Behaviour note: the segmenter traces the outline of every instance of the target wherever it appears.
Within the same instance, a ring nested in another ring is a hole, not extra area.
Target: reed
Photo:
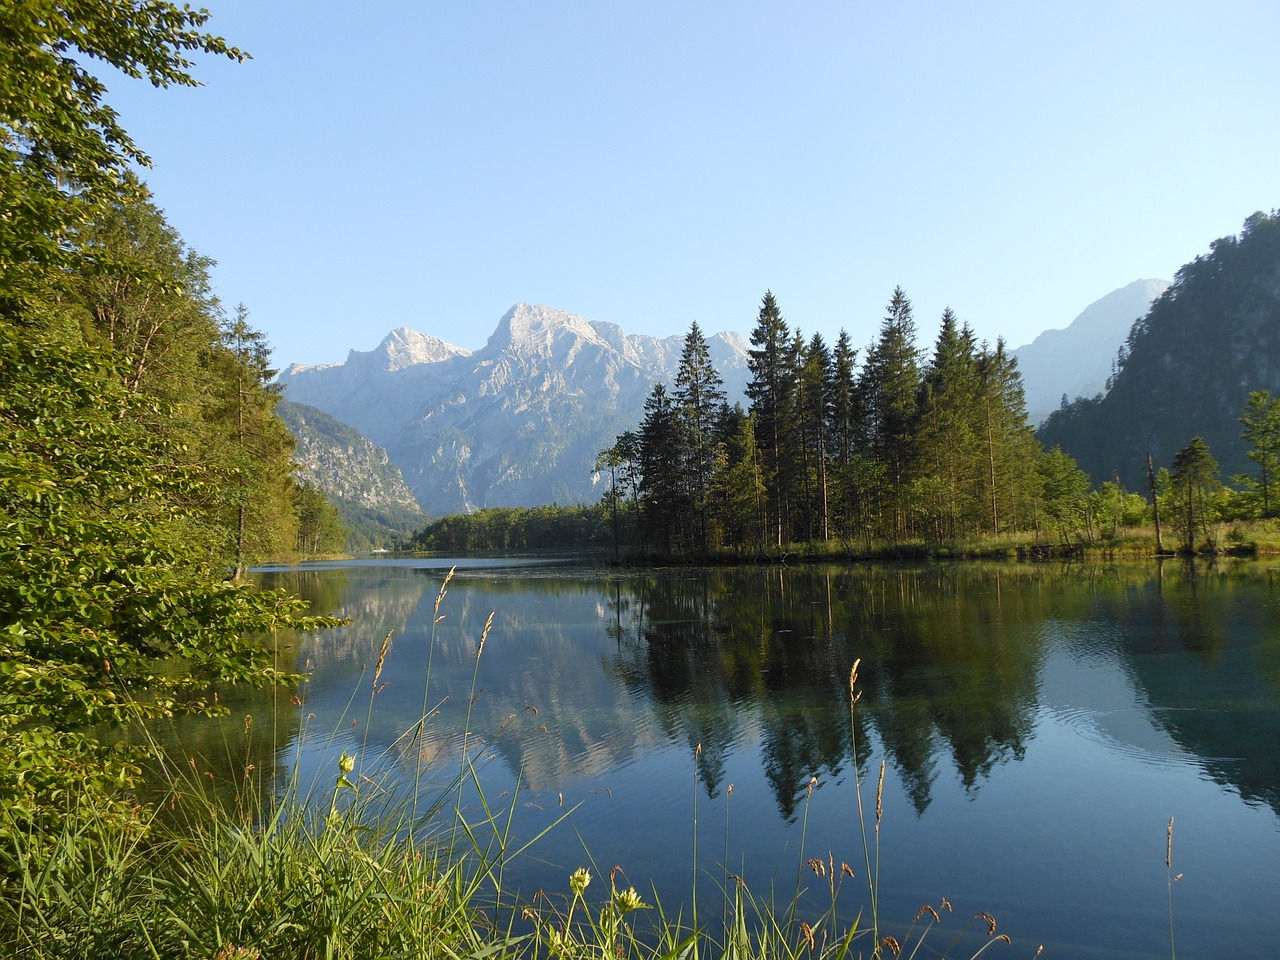
[[[138,806],[130,823],[86,815],[66,818],[60,836],[48,837],[0,832],[15,839],[0,852],[0,955],[45,960],[110,956],[115,960],[330,958],[392,957],[503,960],[829,960],[951,955],[964,930],[941,952],[925,941],[950,909],[948,901],[922,907],[904,931],[883,931],[879,909],[881,825],[885,812],[885,765],[880,765],[873,808],[864,811],[861,778],[853,771],[871,923],[840,916],[841,889],[856,872],[829,852],[813,857],[800,847],[793,894],[781,903],[755,895],[729,865],[729,788],[725,796],[724,863],[705,872],[719,883],[724,906],[717,924],[696,912],[699,879],[697,750],[694,757],[694,839],[689,920],[665,910],[656,893],[642,894],[620,868],[582,867],[568,874],[566,893],[508,890],[506,872],[516,858],[534,855],[547,832],[570,816],[569,809],[538,835],[516,842],[517,789],[502,806],[491,806],[483,791],[482,750],[492,745],[472,732],[470,704],[460,734],[461,760],[436,783],[424,747],[428,726],[440,712],[431,699],[430,654],[423,684],[423,713],[393,746],[394,756],[369,755],[368,730],[393,642],[390,632],[382,642],[366,691],[354,690],[349,708],[366,692],[364,737],[355,752],[335,756],[326,781],[301,784],[296,763],[283,784],[252,783],[247,756],[239,794],[230,804],[216,792],[199,766],[155,758],[168,787],[163,808]],[[380,773],[395,762],[417,774],[408,796],[389,788]],[[988,914],[970,921],[988,930],[971,958],[1007,941]],[[823,883],[828,900],[821,909],[801,906],[806,882]],[[475,701],[479,661],[493,626],[492,614],[479,637],[470,703]],[[850,674],[850,722],[861,698],[856,662]],[[437,624],[452,571],[439,588],[434,614]],[[807,784],[804,817],[807,824],[817,779]],[[469,814],[463,810],[464,790],[480,798]]]

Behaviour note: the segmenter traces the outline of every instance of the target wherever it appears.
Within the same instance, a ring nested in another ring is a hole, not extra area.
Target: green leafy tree
[[[1064,545],[1089,540],[1089,479],[1072,458],[1057,446],[1041,456],[1039,468],[1042,481],[1044,512],[1048,521],[1056,530],[1060,542]]]
[[[297,550],[300,554],[313,556],[336,553],[345,548],[347,533],[338,510],[318,487],[304,482],[296,484],[293,489],[293,510],[297,520]]]
[[[200,520],[179,505],[205,481],[197,471],[181,463],[170,443],[144,429],[131,414],[147,400],[124,389],[112,353],[77,343],[66,343],[0,322],[0,353],[6,377],[0,393],[0,426],[7,440],[0,450],[0,767],[0,801],[20,823],[40,820],[67,803],[73,790],[105,791],[126,782],[137,772],[127,756],[99,744],[92,727],[217,709],[207,695],[210,682],[276,683],[288,680],[276,668],[262,636],[281,626],[316,626],[323,622],[298,619],[301,602],[222,580],[187,534]]]
[[[270,349],[264,334],[247,324],[248,310],[241,304],[222,330],[222,350],[212,352],[210,360],[222,385],[220,421],[226,446],[220,459],[227,474],[224,490],[224,526],[232,532],[229,552],[233,562],[233,579],[242,579],[250,562],[281,556],[296,541],[296,518],[292,513],[290,456],[296,444],[284,423],[273,413],[280,391],[271,382],[277,372],[269,367]]]
[[[159,86],[194,85],[187,53],[204,52],[240,59],[240,52],[201,30],[209,15],[160,0],[96,0],[92,3],[10,2],[0,12],[0,417],[0,656],[0,807],[5,813],[0,830],[29,836],[80,804],[107,806],[112,788],[128,782],[137,770],[127,754],[104,746],[94,734],[99,725],[217,710],[208,685],[239,682],[262,685],[286,681],[262,638],[277,628],[322,625],[299,616],[300,601],[227,581],[204,549],[205,516],[190,505],[207,500],[212,474],[186,459],[167,431],[152,429],[174,404],[151,396],[145,381],[159,373],[158,354],[143,345],[148,329],[177,338],[173,318],[140,309],[148,296],[169,297],[168,283],[141,257],[116,253],[164,246],[171,237],[111,246],[102,231],[113,215],[146,196],[132,170],[148,163],[103,99],[107,87],[84,66],[96,60]],[[89,280],[131,285],[128,315],[86,315],[80,296]],[[117,334],[132,345],[126,350],[102,347]]]
[[[108,87],[85,66],[94,61],[109,64],[127,77],[144,79],[158,87],[195,85],[189,53],[205,53],[242,60],[245,54],[203,30],[209,13],[159,0],[96,0],[92,3],[7,2],[0,17],[0,315],[24,316],[33,302],[43,299],[65,268],[79,269],[84,251],[78,232],[109,205],[142,195],[133,169],[149,166],[149,159],[120,124],[115,110],[104,100]]]
[[[1138,493],[1127,493],[1117,482],[1109,481],[1088,495],[1088,511],[1100,537],[1116,540],[1122,528],[1136,526],[1149,518],[1149,511],[1146,499]]]

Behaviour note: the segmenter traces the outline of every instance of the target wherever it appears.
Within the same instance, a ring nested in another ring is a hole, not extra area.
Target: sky
[[[1238,233],[1247,215],[1280,207],[1280,5],[1273,0],[1073,0],[1069,2],[773,2],[557,0],[370,0],[203,0],[212,14],[208,28],[252,55],[244,64],[198,59],[199,88],[163,90],[108,74],[108,101],[155,165],[145,175],[156,201],[189,246],[218,262],[212,280],[227,309],[243,302],[274,348],[274,364],[338,362],[402,325],[477,350],[515,302],[538,303],[655,336],[752,330],[764,292],[771,289],[791,327],[833,341],[842,327],[861,348],[876,335],[896,285],[912,300],[922,348],[930,345],[948,305],[984,339],[1021,347],[1045,329],[1063,327],[1092,302],[1135,279],[1168,278],[1217,238]]]

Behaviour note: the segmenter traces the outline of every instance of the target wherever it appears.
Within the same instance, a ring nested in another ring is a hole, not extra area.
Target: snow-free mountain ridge
[[[593,464],[599,451],[611,445],[621,431],[635,428],[643,415],[643,404],[654,383],[673,381],[683,346],[684,335],[661,338],[626,335],[621,328],[544,306],[520,303],[503,316],[485,346],[474,353],[405,328],[391,332],[372,352],[351,351],[345,363],[290,367],[279,378],[290,401],[309,404],[358,429],[387,450],[421,505],[433,516],[485,507],[587,502],[600,496]],[[741,399],[748,378],[746,342],[734,332],[707,336],[708,347],[731,401]]]
[[[1120,347],[1125,343],[1133,323],[1147,314],[1152,304],[1170,285],[1169,280],[1145,279],[1135,281],[1110,293],[1091,304],[1063,329],[1047,329],[1030,343],[1013,351],[1023,380],[1028,412],[1033,423],[1038,423],[1059,406],[1064,393],[1070,401],[1079,396],[1091,397],[1103,391]]]
[[[685,338],[627,335],[620,327],[540,305],[518,303],[500,319],[484,347],[474,353],[403,326],[392,331],[371,351],[351,350],[345,362],[312,366],[291,365],[279,378],[290,401],[311,405],[356,429],[385,449],[423,508],[433,517],[485,507],[580,503],[599,499],[599,479],[593,468],[597,453],[643,420],[643,403],[655,383],[673,384]],[[1090,304],[1065,330],[1050,330],[1016,351],[1030,412],[1036,422],[1059,405],[1061,396],[1091,395],[1101,389],[1134,320],[1146,314],[1152,300],[1169,285],[1163,281],[1143,279]],[[730,403],[742,399],[749,376],[747,343],[732,332],[706,335],[713,364],[722,376]]]

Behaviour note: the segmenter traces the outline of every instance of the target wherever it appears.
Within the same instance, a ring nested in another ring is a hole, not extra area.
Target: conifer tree
[[[768,523],[776,546],[783,544],[787,531],[790,510],[784,483],[790,464],[788,457],[792,433],[787,418],[792,399],[793,385],[787,365],[787,352],[790,345],[789,328],[771,291],[766,291],[750,340],[752,347],[749,352],[748,365],[752,377],[747,386],[747,395],[751,402],[750,410],[755,419],[757,442],[760,448],[764,481],[768,492],[767,505]]]
[[[681,451],[690,503],[697,529],[697,545],[704,554],[708,548],[707,503],[716,454],[713,430],[716,416],[725,399],[722,379],[711,362],[708,345],[695,320],[686,336],[675,380],[673,399],[683,423],[681,436],[685,448]]]
[[[877,495],[881,531],[892,540],[900,541],[908,534],[907,493],[914,456],[914,441],[917,427],[920,374],[911,303],[900,286],[893,293],[877,340],[869,350],[859,383],[859,389],[866,407],[868,430],[868,455],[879,465],[883,487]]]
[[[1280,400],[1274,399],[1268,391],[1252,391],[1249,395],[1246,407],[1239,421],[1245,428],[1241,436],[1253,446],[1245,453],[1248,458],[1258,465],[1258,474],[1256,478],[1246,476],[1236,477],[1236,481],[1256,492],[1259,502],[1259,515],[1266,519],[1276,514],[1272,487],[1280,469]]]
[[[234,318],[223,324],[221,350],[210,351],[209,365],[225,386],[221,406],[225,427],[225,462],[229,481],[225,485],[227,526],[231,531],[230,552],[233,563],[232,579],[242,579],[250,562],[284,554],[296,540],[296,517],[292,511],[290,458],[295,442],[283,422],[274,416],[274,408],[279,399],[279,389],[270,382],[277,372],[269,367],[270,350],[264,334],[248,325],[248,310],[239,304]]]
[[[958,537],[976,527],[972,504],[973,476],[979,462],[976,430],[978,409],[979,382],[975,340],[967,325],[961,327],[953,311],[948,307],[943,314],[933,356],[923,378],[920,394],[920,419],[916,453],[918,475],[929,478],[932,494],[920,505],[930,533],[941,541]]]
[[[806,540],[819,539],[826,541],[830,535],[830,513],[828,471],[830,436],[833,413],[834,374],[832,356],[820,334],[815,333],[804,349],[798,380],[797,421],[805,471],[806,502],[813,505],[806,510],[806,516],[816,518],[804,532]]]
[[[859,446],[859,428],[861,420],[858,401],[856,373],[857,350],[852,347],[850,338],[846,330],[841,328],[832,356],[831,384],[829,389],[831,408],[831,453],[836,466],[842,468],[848,466],[851,458]]]
[[[1218,465],[1203,438],[1196,436],[1175,455],[1170,473],[1173,494],[1182,509],[1175,513],[1176,523],[1183,540],[1183,551],[1189,553],[1194,553],[1197,535],[1202,536],[1212,549],[1214,545],[1209,523],[1213,515],[1212,497],[1219,490]]]
[[[687,516],[687,497],[682,475],[680,452],[682,448],[681,422],[677,409],[662,384],[655,384],[644,405],[645,415],[639,431],[640,488],[645,525],[653,533],[656,544],[664,553],[671,554],[684,531],[680,529],[679,522],[682,516]]]
[[[980,472],[979,487],[987,516],[982,528],[998,535],[1002,529],[1029,525],[1034,522],[1034,510],[1041,497],[1039,473],[1036,469],[1040,449],[1027,420],[1024,393],[1015,358],[1006,351],[1003,339],[998,339],[995,348],[984,351],[978,362],[980,384],[979,403],[979,436],[984,448],[984,467]]]

